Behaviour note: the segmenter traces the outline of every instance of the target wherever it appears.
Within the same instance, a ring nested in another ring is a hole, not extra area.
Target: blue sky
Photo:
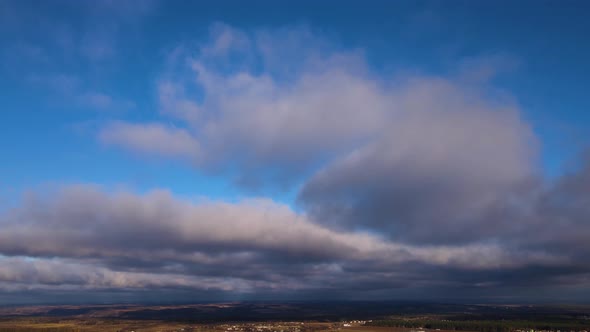
[[[133,176],[132,184],[141,187],[162,184],[190,192],[186,187],[187,177],[203,186],[203,195],[237,195],[223,179],[197,176],[194,169],[154,161],[146,162],[100,146],[89,131],[102,122],[118,118],[147,120],[157,118],[157,99],[154,82],[164,64],[165,54],[181,43],[195,43],[205,38],[212,23],[221,22],[243,29],[270,28],[305,25],[325,36],[340,49],[360,49],[365,53],[372,70],[385,74],[412,71],[445,75],[470,59],[499,58],[500,75],[493,81],[496,86],[509,92],[522,106],[525,116],[533,122],[543,144],[543,166],[546,173],[559,173],[563,162],[584,145],[584,133],[590,120],[586,111],[590,105],[585,95],[590,48],[584,41],[583,32],[588,29],[581,2],[569,1],[559,4],[551,1],[511,3],[420,2],[375,2],[367,6],[345,1],[338,4],[305,2],[287,4],[261,1],[241,7],[230,1],[215,5],[177,2],[162,4],[148,2],[124,5],[129,8],[115,9],[99,5],[59,2],[5,2],[3,12],[12,18],[3,23],[2,104],[4,108],[1,135],[6,145],[1,182],[19,191],[43,181],[127,182]],[[122,110],[98,110],[91,106],[64,100],[59,88],[42,81],[61,76],[80,81],[81,88],[133,103],[134,108]],[[93,59],[76,44],[100,34],[99,45],[108,49],[102,59]],[[160,167],[178,167],[172,172],[158,172]]]
[[[30,238],[44,218],[30,216],[61,214],[60,201],[81,190],[81,203],[100,209],[80,212],[88,220],[108,218],[121,225],[141,220],[153,226],[151,212],[123,219],[118,201],[128,199],[141,207],[152,200],[197,209],[195,223],[203,227],[222,217],[208,215],[208,204],[229,204],[228,210],[259,207],[258,200],[268,201],[280,211],[273,218],[304,218],[309,228],[338,240],[347,236],[375,236],[374,242],[384,246],[408,245],[428,257],[419,243],[435,246],[456,242],[459,251],[474,245],[500,260],[521,262],[506,269],[524,274],[535,263],[559,271],[554,263],[574,259],[583,253],[544,239],[554,221],[535,216],[537,212],[568,220],[585,235],[587,210],[542,205],[565,198],[584,203],[588,193],[571,188],[585,177],[585,155],[590,127],[589,98],[590,55],[588,5],[585,1],[295,1],[217,1],[208,3],[183,1],[3,1],[0,5],[0,138],[2,153],[0,168],[0,204],[6,229],[13,229],[16,220],[32,219]],[[58,250],[6,247],[0,251],[8,259],[53,256],[65,260],[46,264],[71,264]],[[118,273],[140,272],[114,264],[117,258],[133,266],[146,257],[116,257],[94,265],[82,256],[74,263]],[[416,269],[486,269],[463,257],[443,263],[425,258]],[[220,253],[272,255],[287,249],[266,245],[230,250],[231,245],[221,241],[201,246],[223,247]],[[539,228],[539,243],[526,243],[520,257],[508,257],[507,252],[519,246],[513,241],[527,227]],[[230,281],[211,272],[213,288],[253,291],[247,277]],[[198,290],[199,278],[185,258],[174,257],[169,262],[183,266],[180,276],[198,278],[182,286]],[[321,258],[328,276],[342,280],[328,272],[363,260],[356,258]],[[155,266],[140,277],[154,287],[177,287],[180,282],[159,286],[151,278],[167,269]],[[325,287],[326,280],[305,276],[311,286],[334,293],[342,290]],[[430,226],[453,230],[436,240],[426,233]],[[468,282],[439,271],[451,288]],[[23,286],[0,280],[0,289],[16,292]],[[317,253],[294,253],[309,266]],[[551,278],[582,278],[588,270],[574,276],[551,272]],[[40,206],[27,206],[28,195],[39,195]],[[263,234],[272,233],[262,221],[251,221]],[[95,232],[127,234],[113,225]],[[508,293],[511,288],[498,278],[490,282]],[[52,290],[39,279],[30,282],[44,292]],[[262,265],[280,270],[273,258],[264,259]],[[496,231],[490,230],[500,214],[503,221]],[[368,257],[375,253],[366,247],[356,249]],[[280,273],[263,289],[274,289],[272,283],[284,276]],[[89,291],[100,291],[103,286],[85,285]],[[511,210],[519,203],[527,213]],[[293,281],[292,289],[309,289]],[[462,211],[442,206],[465,205]],[[370,285],[384,284],[375,275]],[[576,242],[568,232],[562,241]],[[511,197],[512,201],[499,203],[499,197]],[[57,200],[43,201],[47,192]],[[115,211],[99,218],[100,211]]]

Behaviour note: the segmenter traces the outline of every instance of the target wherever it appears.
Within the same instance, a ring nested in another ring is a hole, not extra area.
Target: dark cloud
[[[511,206],[529,195],[536,182],[535,158],[536,143],[529,126],[519,118],[518,110],[504,105],[499,107],[457,84],[442,80],[423,79],[412,82],[403,94],[400,117],[389,124],[386,132],[373,142],[357,149],[331,163],[306,182],[299,196],[300,203],[312,212],[318,221],[341,227],[368,229],[385,233],[399,241],[427,243],[451,243],[475,241],[502,234],[497,230],[509,227],[510,222],[501,215],[511,210]]]

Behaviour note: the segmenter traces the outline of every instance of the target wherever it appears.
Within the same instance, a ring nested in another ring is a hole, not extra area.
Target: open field
[[[189,332],[194,331],[217,332],[237,331],[248,332],[266,332],[277,331],[290,332],[349,331],[353,332],[361,330],[365,332],[376,331],[408,331],[408,329],[373,327],[350,327],[342,328],[340,323],[294,322],[261,322],[239,323],[195,324],[190,324],[173,322],[145,320],[141,321],[114,319],[64,319],[40,317],[38,318],[7,318],[0,320],[0,332],[22,332],[26,331],[63,332],[128,332],[132,331],[159,332]]]
[[[87,332],[102,331],[106,332],[139,331],[153,332],[158,331],[183,331],[184,326],[179,324],[165,322],[133,321],[104,321],[82,320],[58,320],[38,319],[34,320],[26,319],[15,319],[0,322],[0,331],[5,332],[37,331],[58,332],[66,332],[74,331]]]
[[[93,319],[59,319],[43,317],[39,318],[17,318],[0,320],[0,332],[23,332],[27,331],[48,332],[128,332],[132,331],[141,332],[189,332],[193,331],[216,332],[238,331],[261,332],[283,331],[298,332],[312,331],[317,332],[405,332],[417,331],[416,329],[392,327],[364,326],[359,325],[346,327],[339,323],[295,322],[259,322],[243,324],[236,323],[228,324],[185,324],[172,322],[156,321],[97,320]],[[429,332],[452,332],[450,331],[433,330]],[[420,330],[426,332],[429,330]]]
[[[107,332],[140,331],[152,332],[159,331],[190,331],[193,329],[187,329],[187,325],[170,322],[146,321],[105,320],[86,320],[82,319],[78,320],[69,319],[65,320],[44,318],[30,319],[9,319],[0,321],[0,332],[7,332],[41,331],[48,332],[70,332],[74,331],[85,332],[96,332],[100,331]]]

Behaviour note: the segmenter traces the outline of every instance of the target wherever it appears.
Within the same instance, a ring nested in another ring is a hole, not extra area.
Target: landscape
[[[421,331],[470,331],[493,332],[522,331],[587,331],[590,323],[590,305],[470,305],[399,302],[372,302],[259,303],[217,303],[174,305],[73,305],[0,308],[0,331],[154,331],[266,331],[301,332],[332,331],[352,332]]]
[[[137,332],[142,331],[281,332],[590,332],[590,0],[0,0],[0,332]]]

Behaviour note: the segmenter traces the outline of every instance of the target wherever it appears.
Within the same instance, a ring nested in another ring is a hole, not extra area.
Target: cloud
[[[211,28],[210,39],[193,52],[180,48],[171,54],[167,70],[159,84],[159,96],[164,116],[171,116],[184,123],[187,131],[201,144],[196,167],[217,172],[238,172],[236,182],[242,185],[260,184],[274,186],[300,184],[302,188],[298,196],[299,204],[321,223],[340,229],[375,231],[406,242],[448,243],[476,241],[500,236],[492,222],[501,210],[509,210],[518,198],[528,195],[538,181],[537,161],[538,143],[531,127],[522,117],[518,104],[488,83],[496,63],[505,63],[506,56],[478,61],[469,58],[455,77],[419,75],[383,77],[371,71],[361,50],[341,50],[316,36],[306,27],[273,30],[243,31],[220,23]],[[284,51],[299,49],[304,58],[289,58]],[[431,230],[445,230],[444,237]],[[157,145],[144,145],[154,150],[160,149]],[[476,79],[468,79],[472,70]]]
[[[0,287],[10,291],[29,290],[70,290],[125,289],[165,288],[216,289],[226,291],[235,291],[239,285],[229,279],[223,280],[211,278],[202,278],[169,274],[155,274],[131,272],[118,272],[88,264],[68,262],[52,259],[46,259],[0,258],[1,265],[0,270]]]
[[[58,73],[56,74],[32,74],[27,78],[30,83],[43,88],[48,89],[63,102],[68,105],[73,105],[80,108],[105,112],[125,112],[136,108],[135,102],[122,98],[84,86],[83,81],[80,76],[72,74]]]
[[[91,61],[102,61],[111,58],[115,57],[115,48],[112,41],[105,38],[91,37],[86,37],[81,46],[80,51],[81,55],[87,58]]]
[[[272,292],[283,294],[295,291],[363,292],[369,290],[391,291],[402,287],[419,293],[430,287],[475,287],[483,284],[508,286],[523,282],[524,278],[533,285],[545,286],[552,279],[557,286],[583,282],[580,277],[590,272],[590,267],[569,251],[535,248],[533,239],[525,239],[516,245],[505,243],[488,243],[453,245],[410,245],[362,232],[337,231],[318,224],[304,214],[296,213],[288,207],[265,198],[259,198],[230,203],[221,201],[197,200],[176,197],[166,190],[156,190],[140,195],[125,191],[108,191],[100,187],[88,185],[74,185],[47,192],[29,193],[19,205],[0,214],[0,287],[1,291],[43,290],[142,289],[158,290],[173,288],[241,293]]]
[[[482,238],[501,235],[497,228],[505,228],[502,220],[494,220],[496,210],[507,208],[514,201],[526,196],[536,180],[536,140],[529,125],[520,118],[518,109],[510,105],[496,106],[461,86],[445,80],[420,79],[411,81],[396,99],[401,111],[398,117],[387,125],[387,129],[380,137],[332,162],[306,182],[299,196],[300,202],[318,216],[318,220],[324,220],[341,227],[364,228],[386,233],[399,240],[435,243],[439,242],[476,241]]]
[[[192,51],[181,48],[172,53],[169,67],[158,84],[158,95],[163,114],[184,121],[187,129],[202,145],[201,159],[198,165],[208,170],[223,171],[230,164],[241,170],[239,177],[260,180],[263,174],[274,173],[277,181],[287,181],[296,174],[308,171],[326,159],[326,154],[345,151],[371,138],[383,128],[390,101],[386,91],[368,73],[362,57],[355,53],[326,53],[322,50],[303,61],[285,66],[278,63],[281,56],[272,53],[271,45],[279,43],[291,51],[303,46],[306,40],[289,30],[279,31],[277,36],[265,30],[251,35],[224,25],[215,25],[212,29],[210,42],[201,46],[197,57],[187,56]],[[265,71],[257,73],[252,71],[252,63],[261,60]],[[314,47],[304,46],[311,52]]]
[[[196,158],[199,152],[199,143],[189,132],[183,129],[171,127],[156,123],[137,124],[120,122],[114,122],[100,131],[100,140],[106,144],[116,144],[141,153],[185,158],[192,159]]]
[[[158,85],[158,95],[159,103],[163,113],[185,120],[190,123],[191,122],[198,121],[198,119],[201,114],[199,105],[194,101],[186,97],[186,93],[183,86],[169,81],[160,81]]]
[[[46,198],[36,195],[29,197],[22,206],[4,216],[1,252],[29,256],[93,257],[98,256],[121,255],[138,250],[185,253],[204,252],[265,252],[308,259],[331,259],[361,257],[368,253],[394,249],[378,239],[367,235],[335,232],[310,222],[305,216],[297,214],[287,207],[267,199],[251,199],[238,203],[230,203],[209,201],[195,202],[175,198],[168,191],[153,191],[143,196],[122,192],[108,194],[92,186],[79,185],[64,188]],[[198,256],[191,257],[198,260]]]
[[[3,38],[3,47],[0,53],[2,72],[12,80],[19,81],[24,79],[45,85],[48,92],[58,92],[57,98],[65,98],[65,104],[80,107],[103,110],[128,110],[135,106],[134,102],[121,97],[119,92],[106,91],[105,86],[114,79],[113,74],[120,71],[114,69],[122,59],[137,56],[129,53],[132,48],[122,49],[122,40],[132,40],[139,35],[145,18],[156,10],[158,4],[158,0],[130,1],[123,3],[107,0],[100,0],[85,4],[74,1],[61,1],[58,10],[30,10],[39,6],[29,1],[7,1],[2,3],[0,18],[0,32]],[[76,77],[76,82],[57,81],[61,78]],[[71,20],[64,13],[75,14],[80,20]]]
[[[590,234],[590,223],[587,219],[590,215],[590,161],[587,150],[581,157],[577,168],[570,170],[560,177],[546,185],[546,189],[537,193],[523,212],[513,221],[519,223],[519,237],[528,234],[534,234],[530,240],[533,248],[543,248],[547,250],[565,252],[579,260],[590,254],[590,248],[586,240]]]
[[[526,176],[536,151],[536,143],[529,125],[520,118],[518,106],[507,98],[501,98],[488,88],[486,79],[492,75],[493,66],[486,61],[485,78],[465,83],[466,71],[473,67],[479,72],[482,66],[467,65],[456,77],[418,76],[382,77],[370,69],[361,50],[342,50],[318,36],[306,26],[268,30],[243,31],[217,22],[212,26],[209,39],[195,50],[185,47],[176,48],[171,54],[158,85],[158,96],[163,116],[183,121],[187,129],[201,144],[201,155],[197,167],[218,172],[238,170],[237,183],[290,184],[302,181],[318,169],[357,150],[386,145],[393,140],[404,140],[405,144],[397,143],[389,149],[410,149],[419,145],[425,155],[444,145],[447,150],[459,151],[466,148],[456,163],[463,163],[472,157],[482,163],[474,166],[503,165],[499,158],[505,158],[506,166],[498,170],[498,176]],[[517,174],[505,174],[511,166]],[[305,54],[294,58],[292,54]]]
[[[81,104],[87,107],[93,108],[98,110],[107,111],[123,111],[133,109],[136,107],[135,103],[131,101],[123,99],[116,99],[109,95],[104,93],[92,91],[81,94],[78,98]]]
[[[44,75],[40,75],[34,74],[29,77],[29,81],[34,84],[37,84],[54,91],[62,96],[70,96],[76,93],[76,91],[80,89],[81,84],[81,80],[78,76],[74,75],[61,73],[62,74]]]
[[[151,122],[109,121],[98,133],[99,142],[145,155],[179,159],[200,169],[235,177],[237,183],[251,190],[255,185],[286,188],[297,193],[295,208],[262,196],[235,202],[196,200],[179,197],[164,189],[141,194],[84,185],[68,186],[49,193],[34,193],[18,206],[0,213],[0,267],[10,264],[14,268],[0,268],[0,289],[13,291],[34,287],[41,289],[185,289],[245,293],[282,292],[418,294],[477,296],[483,294],[510,295],[519,287],[528,291],[549,288],[554,291],[573,285],[587,288],[590,223],[589,167],[584,162],[579,169],[550,182],[537,170],[539,143],[531,124],[523,117],[519,104],[490,82],[501,64],[509,64],[505,57],[466,60],[455,75],[389,75],[374,72],[361,50],[339,48],[304,26],[246,32],[220,23],[212,25],[209,37],[195,48],[181,46],[172,51],[155,86],[159,112]],[[107,94],[80,87],[80,82],[61,75],[54,81],[79,102],[98,109],[132,106]]]

